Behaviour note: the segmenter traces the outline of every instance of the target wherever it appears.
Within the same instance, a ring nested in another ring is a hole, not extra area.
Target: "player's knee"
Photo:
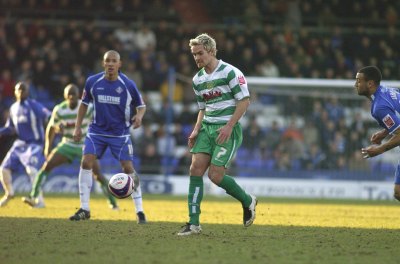
[[[83,159],[81,163],[81,165],[82,169],[89,170],[91,170],[93,165],[93,162],[87,159]]]
[[[1,168],[0,171],[0,179],[2,182],[6,182],[11,180],[11,170],[3,168]]]
[[[400,201],[400,191],[395,191],[394,194],[394,198],[399,201]]]
[[[192,163],[189,170],[190,175],[199,176],[200,176],[204,175],[205,169],[201,166],[197,165],[196,163]]]
[[[209,169],[208,176],[208,177],[214,184],[219,185],[222,180],[223,175],[222,175],[216,171],[210,170]]]

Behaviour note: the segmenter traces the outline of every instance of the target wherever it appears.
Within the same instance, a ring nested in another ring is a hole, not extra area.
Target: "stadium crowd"
[[[301,1],[225,1],[224,8],[219,8],[221,1],[207,0],[204,7],[216,26],[204,25],[204,27],[182,21],[181,15],[174,7],[174,1],[145,0],[123,1],[81,1],[65,0],[56,2],[43,0],[19,1],[1,0],[0,5],[0,98],[1,126],[5,123],[9,107],[14,100],[13,89],[16,82],[25,80],[30,83],[32,97],[51,108],[62,99],[63,88],[69,83],[75,83],[82,89],[88,75],[102,70],[99,58],[109,47],[121,52],[123,63],[122,71],[135,81],[144,94],[148,108],[142,129],[133,136],[142,173],[165,173],[187,174],[190,156],[186,147],[187,137],[196,118],[196,112],[190,79],[197,70],[190,53],[188,40],[204,30],[208,30],[216,38],[218,45],[217,57],[238,67],[248,76],[342,79],[354,79],[356,70],[365,65],[376,65],[382,69],[383,79],[392,80],[400,78],[400,54],[397,48],[400,36],[396,29],[400,7],[398,2],[388,0],[352,1],[351,5],[342,0],[330,1],[315,0]],[[335,97],[317,98],[294,96],[274,97],[266,103],[260,94],[253,93],[252,105],[247,114],[243,146],[239,151],[233,169],[249,166],[259,168],[260,172],[271,170],[318,170],[322,169],[359,170],[371,170],[370,166],[362,159],[359,150],[367,138],[368,128],[375,126],[362,112],[370,113],[368,104],[352,102],[360,111],[350,114],[346,113],[347,103]],[[264,104],[279,104],[280,114],[287,122],[281,123],[276,120],[267,126],[261,126],[257,121],[257,108]],[[168,92],[168,72],[172,67],[180,77],[177,80],[172,102],[167,100]],[[11,141],[4,137],[0,143],[5,146]],[[368,17],[367,22],[361,22],[363,17]],[[171,120],[172,126],[166,124],[166,120]],[[302,122],[296,122],[301,117]]]

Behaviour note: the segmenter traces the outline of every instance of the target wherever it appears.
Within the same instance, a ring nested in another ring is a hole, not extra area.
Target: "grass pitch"
[[[133,202],[129,199],[119,200],[120,211],[113,211],[108,208],[105,198],[94,195],[91,200],[91,221],[69,222],[68,217],[74,213],[79,206],[79,198],[74,196],[52,196],[46,197],[46,209],[30,209],[17,197],[5,207],[0,209],[0,263],[155,263],[274,263],[397,263],[400,256],[398,248],[400,222],[397,218],[400,214],[400,205],[393,201],[383,202],[279,199],[260,199],[255,224],[247,229],[241,225],[242,211],[240,204],[230,198],[205,197],[203,201],[201,219],[203,230],[201,235],[185,237],[179,237],[175,234],[187,220],[186,197],[179,197],[155,195],[144,195],[144,207],[149,223],[145,225],[136,225]]]

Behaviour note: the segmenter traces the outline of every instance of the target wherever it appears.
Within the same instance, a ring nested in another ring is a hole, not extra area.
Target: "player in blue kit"
[[[88,103],[93,102],[93,118],[84,141],[83,154],[79,176],[80,209],[69,219],[74,221],[90,219],[90,210],[89,203],[92,184],[92,173],[93,165],[96,159],[100,159],[108,147],[116,159],[120,161],[123,172],[131,176],[135,182],[135,189],[131,196],[135,204],[138,224],[146,223],[146,219],[143,210],[141,188],[139,182],[139,177],[134,169],[132,161],[133,155],[133,149],[129,131],[131,125],[135,129],[141,126],[143,116],[146,110],[146,107],[138,90],[135,83],[120,71],[121,63],[120,54],[113,50],[105,52],[103,59],[103,66],[106,71],[90,76],[86,81],[82,97],[82,102],[79,107],[73,136],[75,141],[79,142],[82,137],[82,122],[88,108]]]
[[[373,145],[360,149],[364,158],[369,158],[379,155],[400,145],[400,116],[400,94],[398,90],[393,88],[385,87],[380,84],[382,77],[380,70],[374,66],[367,66],[359,70],[356,75],[355,89],[357,89],[358,95],[365,96],[371,101],[371,115],[383,129],[373,134],[370,140]],[[396,170],[395,175],[394,198],[400,201],[400,163]],[[382,140],[389,136],[388,140],[382,143]]]
[[[16,134],[17,138],[1,164],[0,173],[0,177],[2,185],[5,191],[5,194],[0,201],[0,207],[4,206],[13,198],[14,194],[12,183],[12,172],[18,169],[21,164],[25,169],[32,183],[34,178],[44,161],[43,149],[44,139],[44,126],[51,114],[49,110],[39,103],[34,100],[28,98],[29,94],[29,87],[25,82],[20,82],[15,85],[14,91],[16,99],[15,103],[11,105],[9,117],[5,126],[0,129],[0,136]],[[39,195],[39,201],[36,207],[44,207],[43,196]]]

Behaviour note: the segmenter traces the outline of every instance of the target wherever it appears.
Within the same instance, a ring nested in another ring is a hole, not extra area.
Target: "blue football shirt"
[[[18,139],[27,143],[31,143],[44,144],[44,122],[50,117],[51,113],[50,111],[37,101],[30,99],[26,99],[22,101],[18,101],[11,105],[9,117],[4,127],[0,129],[0,135],[4,135],[16,133],[18,137]]]
[[[88,130],[88,134],[118,137],[129,135],[129,128],[132,124],[131,120],[136,110],[136,108],[145,107],[142,97],[137,88],[136,84],[125,75],[120,72],[117,80],[111,81],[105,79],[105,74],[102,72],[91,76],[87,79],[82,97],[82,103],[88,105],[91,101],[93,105],[93,118]]]
[[[382,127],[388,130],[390,134],[400,127],[400,94],[398,90],[393,88],[385,87],[381,85],[372,96],[371,114],[379,124]]]

